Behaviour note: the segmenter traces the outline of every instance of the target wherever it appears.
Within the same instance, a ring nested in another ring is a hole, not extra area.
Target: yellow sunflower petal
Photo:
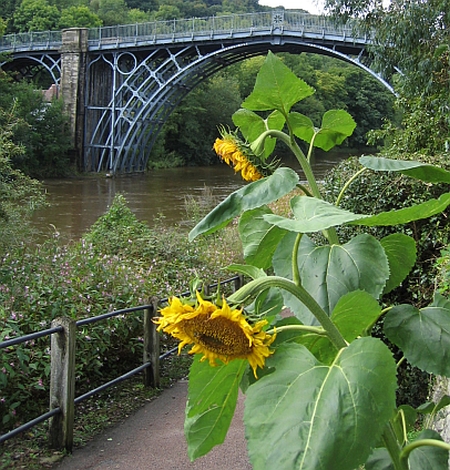
[[[164,330],[180,341],[178,352],[186,345],[193,344],[189,354],[203,354],[202,360],[207,360],[211,366],[215,366],[219,360],[226,364],[230,361],[236,359],[246,359],[252,368],[255,376],[257,367],[264,368],[265,360],[272,352],[269,348],[275,337],[266,333],[261,329],[268,323],[264,320],[260,321],[253,326],[248,323],[241,309],[232,309],[224,299],[220,308],[208,300],[204,300],[197,292],[197,304],[195,308],[174,297],[170,301],[168,306],[160,310],[161,316],[153,320],[159,325],[158,331]]]

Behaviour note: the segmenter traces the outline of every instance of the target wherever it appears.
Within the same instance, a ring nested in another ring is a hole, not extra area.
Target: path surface
[[[171,388],[163,391],[161,395],[144,406],[122,423],[108,430],[81,449],[76,449],[72,455],[64,458],[54,470],[111,470],[115,469],[126,470],[251,470],[252,468],[248,460],[242,419],[244,397],[240,395],[234,417],[224,444],[217,446],[208,454],[191,463],[187,455],[187,447],[183,432],[185,406],[187,394],[187,381],[179,381]]]

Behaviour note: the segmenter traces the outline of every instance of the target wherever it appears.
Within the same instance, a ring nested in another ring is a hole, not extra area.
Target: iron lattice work
[[[85,169],[89,171],[128,172],[137,172],[145,170],[153,146],[161,128],[172,111],[193,88],[219,70],[244,59],[271,51],[296,53],[309,52],[331,55],[356,64],[375,75],[361,60],[368,42],[367,38],[354,39],[349,28],[338,29],[322,18],[300,13],[275,12],[262,14],[236,15],[220,18],[195,19],[133,26],[134,30],[126,30],[119,27],[102,28],[96,37],[90,37],[90,46],[97,46],[98,52],[92,53],[88,68],[88,91],[86,109]]]
[[[6,61],[0,64],[3,70],[11,72],[14,79],[19,81],[24,79],[39,85],[43,88],[47,88],[54,84],[59,85],[61,76],[61,57],[59,52],[41,52],[37,54],[30,52],[18,52],[13,55],[13,61]]]
[[[327,18],[294,11],[275,11],[269,12],[202,18],[196,18],[89,29],[85,91],[84,167],[85,171],[140,172],[145,170],[153,146],[160,130],[172,111],[193,88],[219,70],[240,61],[269,51],[297,53],[308,52],[333,56],[361,67],[380,81],[392,91],[390,85],[371,69],[366,50],[371,38],[357,36],[351,26],[337,27]],[[39,57],[41,63],[61,48],[57,33],[30,34],[28,46],[25,37],[7,36],[0,38],[0,50],[16,51],[16,55],[27,50],[30,56]],[[53,68],[47,65],[47,69],[58,80],[59,63]],[[33,53],[37,48],[41,53]]]

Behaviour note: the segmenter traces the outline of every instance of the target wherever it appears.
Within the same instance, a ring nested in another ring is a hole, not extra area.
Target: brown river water
[[[78,239],[103,214],[107,211],[117,193],[124,194],[130,208],[139,220],[144,221],[151,225],[156,217],[162,216],[167,224],[172,225],[182,224],[186,217],[186,198],[203,198],[207,194],[212,194],[216,201],[220,201],[244,184],[240,176],[235,174],[225,163],[206,167],[187,167],[156,170],[141,174],[108,178],[102,176],[77,179],[56,179],[44,181],[50,206],[36,213],[33,220],[35,227],[44,233],[48,234],[56,230],[65,238]],[[321,179],[331,167],[348,155],[329,152],[315,157],[313,168],[317,178]],[[298,165],[284,160],[283,164],[296,168],[302,179],[305,179]]]

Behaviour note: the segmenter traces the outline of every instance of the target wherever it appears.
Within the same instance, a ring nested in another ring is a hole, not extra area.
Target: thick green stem
[[[266,331],[267,334],[273,334],[276,332],[277,334],[284,331],[296,331],[308,333],[313,333],[320,336],[327,336],[327,334],[323,328],[319,327],[303,325],[299,325],[295,324],[296,325],[285,325],[271,329]]]
[[[424,446],[430,446],[440,448],[450,452],[450,444],[447,444],[446,442],[435,439],[421,439],[416,441],[412,442],[404,447],[400,454],[400,461],[404,466],[404,468],[408,468],[408,459],[411,452],[415,449]]]
[[[269,276],[261,278],[255,279],[244,286],[235,293],[231,295],[227,300],[231,303],[238,304],[242,303],[247,299],[271,287],[277,287],[287,291],[293,295],[305,305],[317,319],[325,331],[330,340],[338,350],[347,346],[347,343],[337,328],[326,313],[315,300],[301,285],[297,285],[291,280],[276,276]]]
[[[296,238],[294,245],[292,257],[292,272],[293,280],[296,285],[300,285],[301,284],[301,280],[298,265],[298,253],[299,247],[303,234],[299,233]]]
[[[391,458],[395,470],[408,470],[408,465],[401,461],[400,457],[401,449],[392,426],[392,422],[389,422],[383,434],[383,440],[387,450]]]
[[[305,175],[312,192],[313,196],[319,199],[323,199],[310,165],[307,159],[295,140],[283,132],[276,130],[271,130],[263,133],[258,139],[258,143],[261,144],[267,136],[271,136],[277,138],[286,144],[291,149],[298,161]],[[333,227],[323,232],[331,245],[340,243],[336,233],[336,231]]]

